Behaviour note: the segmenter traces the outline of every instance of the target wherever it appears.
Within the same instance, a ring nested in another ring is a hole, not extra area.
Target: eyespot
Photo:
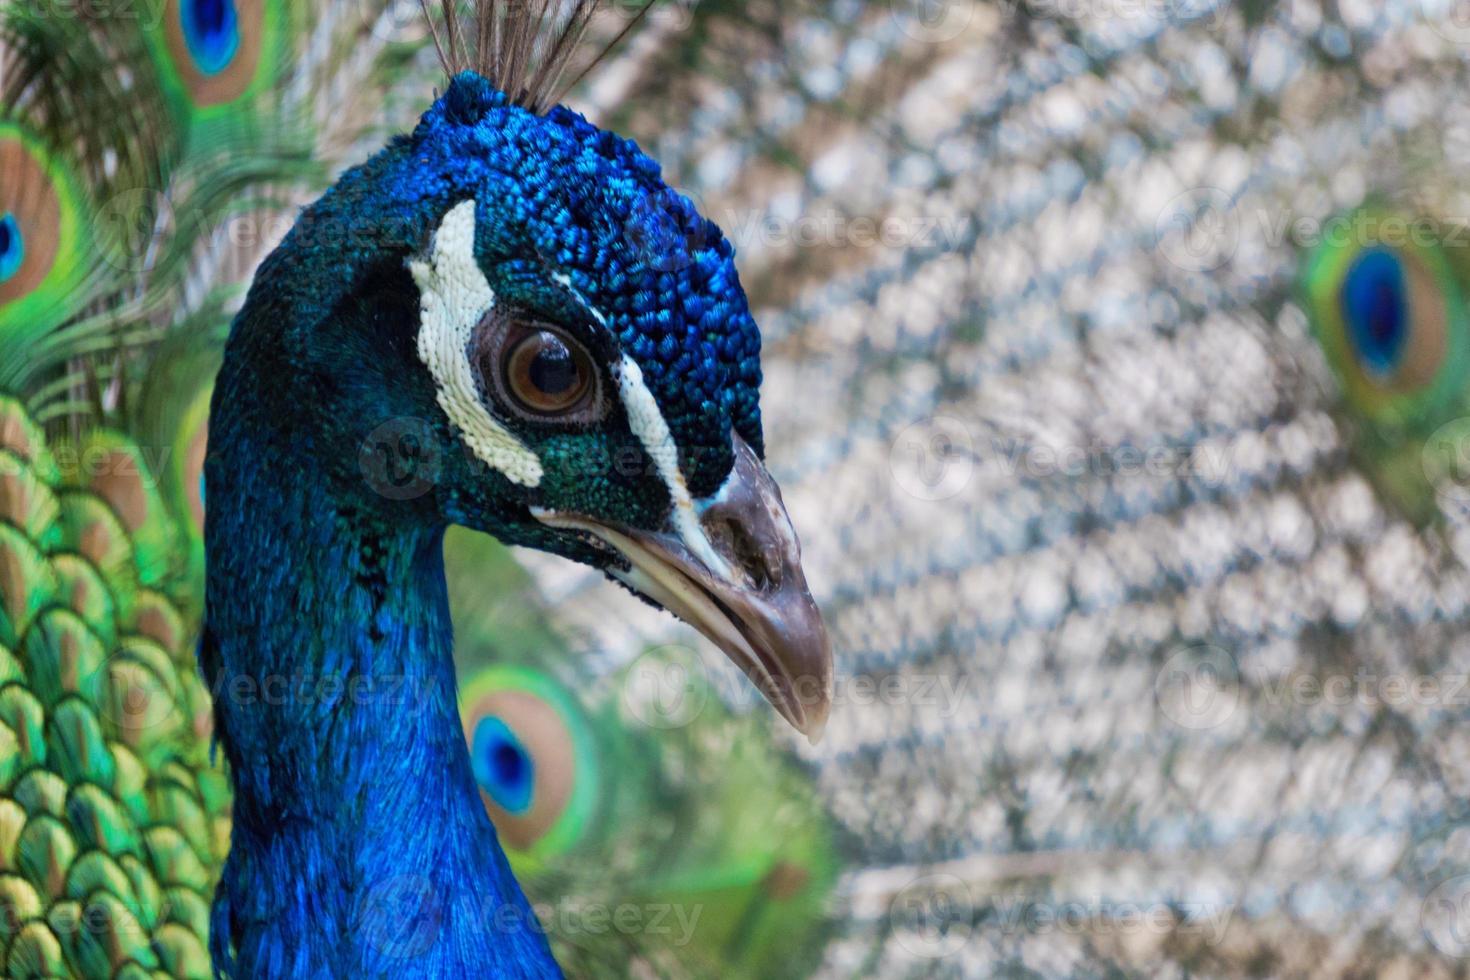
[[[509,852],[544,859],[567,850],[581,839],[596,799],[598,770],[595,747],[582,712],[566,690],[549,677],[526,668],[499,666],[488,669],[466,682],[460,700],[462,720],[471,756],[471,766],[485,806]]]
[[[160,25],[148,35],[163,81],[185,116],[199,123],[199,112],[223,107],[265,87],[282,67],[290,52],[290,13],[281,0],[169,0]]]
[[[0,123],[0,172],[5,175],[0,191],[0,313],[8,326],[40,336],[49,325],[73,312],[79,293],[75,288],[92,261],[89,229],[83,195],[61,156],[46,149],[40,141],[12,124]]]
[[[230,64],[239,48],[238,16],[233,0],[184,0],[180,8],[183,35],[188,50],[200,72],[209,76],[216,75]]]
[[[1428,225],[1366,209],[1348,217],[1309,258],[1304,277],[1309,313],[1317,338],[1341,382],[1350,405],[1369,418],[1395,426],[1432,424],[1463,387],[1470,350],[1470,335],[1463,295],[1443,250],[1421,233]]]
[[[533,422],[579,424],[595,421],[604,412],[597,370],[590,352],[574,337],[561,327],[521,318],[512,313],[492,310],[478,327],[471,344],[471,354],[483,387],[492,390],[510,409]]]

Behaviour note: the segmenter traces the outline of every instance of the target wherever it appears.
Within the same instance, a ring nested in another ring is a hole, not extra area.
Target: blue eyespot
[[[472,748],[472,765],[477,782],[499,806],[514,814],[524,813],[531,805],[535,775],[533,760],[521,742],[499,718],[487,715],[475,725]]]
[[[7,281],[18,271],[24,259],[24,241],[18,224],[12,213],[5,213],[0,219],[0,283]]]
[[[1397,255],[1385,249],[1374,249],[1365,252],[1355,259],[1343,282],[1341,296],[1350,339],[1359,360],[1368,372],[1377,375],[1391,374],[1397,366],[1408,338],[1409,315],[1403,267]]]
[[[182,4],[182,22],[184,38],[190,53],[200,71],[206,75],[216,75],[230,64],[238,50],[240,42],[237,11],[233,0],[185,0]]]

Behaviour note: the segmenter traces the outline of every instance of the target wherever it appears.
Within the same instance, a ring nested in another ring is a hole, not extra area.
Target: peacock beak
[[[822,616],[807,586],[800,559],[800,545],[774,480],[749,446],[735,436],[735,467],[716,496],[692,503],[691,520],[672,520],[670,530],[650,532],[567,513],[536,511],[538,519],[551,526],[589,532],[627,558],[630,568],[611,573],[701,632],[737,664],[783,717],[815,744],[824,729],[832,702],[833,666],[830,643]]]

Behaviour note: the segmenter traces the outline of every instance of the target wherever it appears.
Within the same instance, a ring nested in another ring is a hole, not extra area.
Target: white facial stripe
[[[704,531],[678,462],[677,446],[656,401],[645,382],[639,365],[625,354],[614,372],[631,428],[651,458],[673,501],[673,524],[684,544],[714,575],[733,581],[733,571],[713,547]],[[553,272],[552,279],[571,293],[601,327],[607,328],[605,317],[577,289],[565,273]]]
[[[730,580],[733,572],[712,546],[705,534],[678,463],[677,446],[655,399],[644,381],[640,366],[631,358],[624,354],[616,373],[620,394],[628,416],[631,430],[638,437],[667,487],[673,502],[673,523],[685,545],[714,575]]]
[[[438,403],[476,456],[520,486],[536,487],[543,473],[539,458],[487,411],[478,394],[468,357],[468,346],[473,328],[494,304],[495,296],[474,257],[475,201],[469,198],[450,209],[433,236],[430,261],[412,260],[409,267],[421,293],[421,317],[417,351],[436,382]]]

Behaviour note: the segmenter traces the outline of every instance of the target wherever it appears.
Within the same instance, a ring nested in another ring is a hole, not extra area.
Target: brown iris
[[[578,343],[549,329],[531,329],[505,346],[503,358],[503,374],[506,390],[523,410],[535,415],[558,416],[569,414],[582,406],[592,389],[593,372],[589,357]]]

